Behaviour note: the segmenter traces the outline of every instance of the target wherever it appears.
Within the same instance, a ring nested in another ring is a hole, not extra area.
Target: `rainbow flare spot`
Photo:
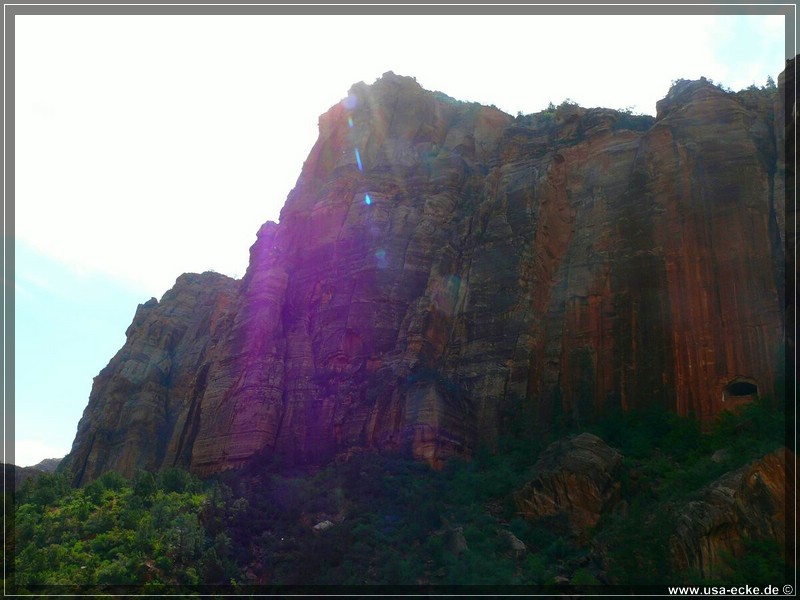
[[[371,199],[368,193],[367,195],[366,193],[365,198],[365,203],[368,205],[372,204],[371,203]]]
[[[350,128],[353,128],[354,124],[353,123],[352,117],[348,117],[348,124]]]
[[[363,169],[360,154],[358,149],[356,147],[355,152],[355,154],[359,171],[363,171]]]
[[[384,249],[378,249],[374,254],[378,268],[385,269],[388,264],[386,252]]]

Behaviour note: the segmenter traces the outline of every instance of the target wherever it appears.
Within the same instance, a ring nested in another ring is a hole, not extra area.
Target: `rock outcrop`
[[[186,467],[201,475],[239,467],[258,453],[276,453],[298,462],[323,462],[356,446],[404,450],[437,466],[451,455],[469,455],[480,442],[491,446],[510,419],[527,418],[531,425],[546,427],[556,419],[585,422],[611,406],[626,409],[658,404],[706,419],[735,404],[772,391],[784,332],[782,220],[776,191],[782,182],[776,149],[784,144],[772,99],[753,103],[704,81],[679,82],[659,104],[657,119],[565,104],[553,111],[516,119],[500,111],[423,90],[413,79],[388,73],[372,85],[358,84],[319,120],[320,135],[281,214],[280,224],[268,222],[259,230],[245,277],[239,282],[213,274],[182,276],[164,298],[140,306],[123,348],[97,378],[71,452],[63,464],[81,484],[112,468],[127,475],[137,468]]]
[[[679,511],[677,531],[670,539],[670,548],[674,563],[679,570],[698,572],[705,578],[724,575],[726,556],[735,557],[742,556],[745,540],[776,540],[781,547],[785,547],[787,530],[787,512],[792,516],[795,507],[793,483],[796,469],[796,458],[792,452],[784,448],[725,475],[707,486],[700,492],[699,499],[690,502]],[[786,557],[788,564],[794,564],[793,547]]]
[[[601,515],[611,509],[620,496],[619,470],[622,463],[622,455],[595,435],[588,433],[583,433],[577,436],[557,441],[546,448],[535,465],[532,479],[514,497],[519,514],[530,521],[536,521],[548,517],[565,516],[572,533],[580,537],[587,528],[595,526]]]
[[[32,466],[31,468],[44,472],[49,473],[55,473],[58,467],[63,458],[47,458]]]

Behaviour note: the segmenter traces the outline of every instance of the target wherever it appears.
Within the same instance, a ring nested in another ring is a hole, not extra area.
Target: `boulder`
[[[587,528],[595,525],[603,512],[610,510],[619,499],[620,486],[618,478],[623,456],[592,433],[582,434],[555,442],[546,448],[534,466],[533,478],[515,495],[515,503],[520,514],[532,522],[548,517],[564,516],[571,532],[580,537]]]
[[[520,559],[524,558],[527,552],[527,548],[525,544],[510,531],[506,530],[500,530],[499,533],[507,542],[510,549],[515,558]]]
[[[322,532],[332,528],[336,525],[328,520],[324,520],[314,525],[312,528],[315,532]]]

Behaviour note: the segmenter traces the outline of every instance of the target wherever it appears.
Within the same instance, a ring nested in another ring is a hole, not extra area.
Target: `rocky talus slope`
[[[787,237],[782,186],[786,185],[783,93],[728,93],[704,80],[678,82],[659,104],[656,118],[564,104],[553,111],[515,118],[497,110],[423,90],[413,79],[388,73],[372,85],[358,84],[319,120],[320,135],[276,224],[269,221],[259,229],[245,277],[238,281],[216,274],[182,275],[162,299],[141,304],[128,331],[126,344],[97,377],[72,449],[63,466],[82,484],[113,468],[123,474],[178,465],[203,475],[241,466],[257,453],[278,454],[296,462],[324,462],[338,453],[363,446],[402,450],[438,466],[451,455],[469,455],[480,443],[491,446],[510,421],[526,420],[532,427],[546,427],[557,419],[584,423],[611,407],[628,409],[656,404],[704,419],[772,389],[779,366],[785,324],[784,247]]]
[[[669,562],[676,572],[696,574],[703,578],[724,577],[729,573],[731,560],[745,556],[748,542],[773,541],[783,550],[786,564],[794,564],[794,551],[787,519],[796,504],[792,484],[796,469],[796,457],[792,451],[784,447],[763,456],[727,473],[690,493],[688,500],[666,502],[659,508],[669,514],[666,524]],[[594,434],[583,434],[558,440],[546,448],[534,466],[531,478],[514,496],[519,516],[535,523],[549,520],[549,526],[560,533],[572,535],[578,543],[584,543],[588,532],[604,517],[617,513],[627,518],[629,503],[621,491],[623,479],[629,482],[639,477],[623,464],[623,455]],[[607,563],[608,543],[607,539],[594,545],[593,556],[601,564]],[[656,481],[651,480],[638,487],[641,492],[649,485],[651,494]],[[725,451],[715,453],[724,461]]]

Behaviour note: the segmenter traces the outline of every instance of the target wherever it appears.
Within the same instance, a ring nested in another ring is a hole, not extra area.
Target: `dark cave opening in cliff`
[[[729,383],[724,390],[724,397],[748,396],[757,395],[758,393],[758,388],[755,381],[747,379],[738,379]]]

